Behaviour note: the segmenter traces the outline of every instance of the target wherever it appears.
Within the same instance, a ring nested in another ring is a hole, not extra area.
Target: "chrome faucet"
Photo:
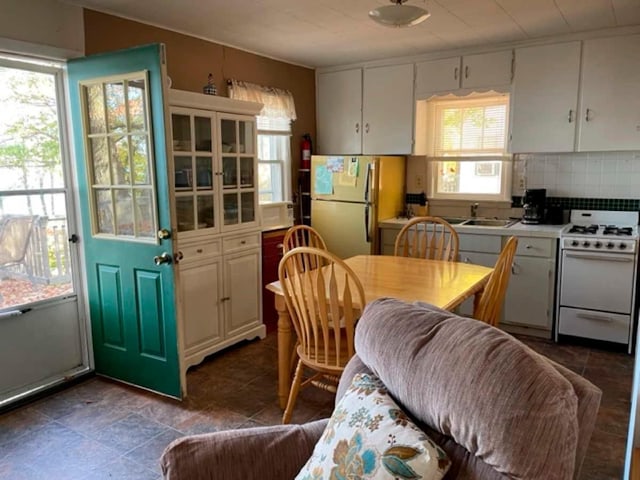
[[[474,218],[477,216],[477,212],[479,205],[478,203],[474,203],[470,205],[470,215],[473,219]]]

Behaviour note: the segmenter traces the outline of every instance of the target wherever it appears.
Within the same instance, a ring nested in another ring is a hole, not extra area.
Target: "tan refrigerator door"
[[[405,177],[406,161],[405,157],[382,156],[378,158],[376,175],[374,184],[379,188],[374,189],[375,198],[374,201],[377,206],[377,212],[376,221],[384,220],[395,217],[404,210]]]
[[[311,193],[312,199],[334,200],[340,201],[359,202],[365,202],[365,192],[367,188],[367,179],[369,179],[369,192],[372,188],[375,162],[375,157],[363,156],[312,156],[311,171]]]
[[[326,242],[328,250],[342,258],[365,254],[372,254],[373,242],[371,236],[372,212],[369,206],[369,225],[366,224],[366,215],[367,205],[363,203],[354,203],[313,200],[311,210],[312,227],[316,229]],[[369,238],[367,238],[367,230],[369,230]]]

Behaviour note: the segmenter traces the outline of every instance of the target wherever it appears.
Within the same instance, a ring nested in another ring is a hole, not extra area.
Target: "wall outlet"
[[[423,187],[424,180],[422,175],[416,175],[415,178],[415,187],[419,188],[422,187]]]

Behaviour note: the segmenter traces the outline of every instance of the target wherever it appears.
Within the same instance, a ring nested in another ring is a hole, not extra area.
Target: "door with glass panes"
[[[222,231],[230,231],[257,225],[258,192],[255,172],[257,168],[255,118],[246,116],[218,113],[221,165],[223,222]]]
[[[69,380],[89,370],[89,358],[82,312],[82,283],[78,281],[78,239],[70,177],[70,158],[65,132],[65,98],[63,84],[64,66],[60,63],[0,55],[0,195],[0,407]]]
[[[180,239],[221,232],[221,226],[219,208],[219,170],[216,147],[216,115],[211,112],[172,107],[171,112],[175,195],[177,226]]]

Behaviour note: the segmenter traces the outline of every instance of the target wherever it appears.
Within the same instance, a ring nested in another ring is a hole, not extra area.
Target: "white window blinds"
[[[506,148],[506,138],[508,115],[508,96],[499,96],[473,99],[461,99],[442,101],[434,101],[434,157],[489,156],[504,155]]]

